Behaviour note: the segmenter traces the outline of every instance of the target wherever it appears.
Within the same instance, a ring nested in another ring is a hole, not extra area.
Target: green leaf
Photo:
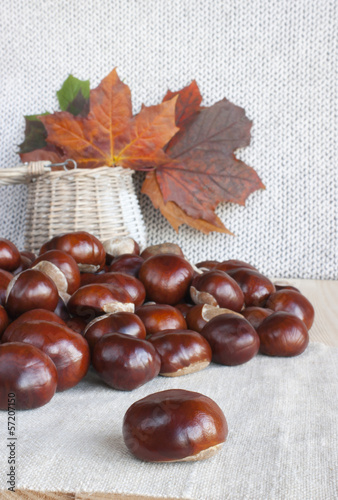
[[[30,152],[39,149],[43,148],[47,145],[46,140],[47,136],[47,132],[44,125],[36,116],[43,116],[51,114],[47,112],[39,115],[28,115],[24,117],[26,122],[25,133],[24,141],[19,145],[19,153],[22,154]]]
[[[67,111],[75,115],[82,114],[88,108],[89,104],[90,84],[89,80],[83,81],[78,79],[70,74],[63,84],[61,88],[57,93],[59,104],[62,111]]]

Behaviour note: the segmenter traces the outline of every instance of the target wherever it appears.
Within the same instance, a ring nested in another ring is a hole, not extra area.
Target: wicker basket
[[[103,167],[92,169],[67,168],[72,160],[68,160],[63,164],[53,165],[49,162],[34,162],[13,168],[0,169],[0,185],[28,184],[28,197],[26,217],[25,244],[26,249],[37,252],[43,243],[58,234],[75,231],[87,231],[95,235],[102,241],[115,236],[132,236],[140,245],[145,246],[146,231],[132,179],[133,171],[120,167]],[[60,166],[65,168],[60,170]]]

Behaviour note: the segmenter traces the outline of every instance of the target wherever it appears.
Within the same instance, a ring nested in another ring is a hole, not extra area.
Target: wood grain
[[[274,282],[289,284],[296,287],[308,298],[315,308],[315,320],[313,326],[309,332],[311,341],[318,342],[331,346],[338,347],[338,281],[312,280],[290,279],[286,280],[276,279]],[[30,500],[150,500],[163,500],[163,498],[134,495],[129,495],[114,493],[73,493],[51,492],[40,492],[29,490],[18,490],[14,493],[6,491],[0,491],[0,496],[1,500],[11,500],[15,499]],[[172,498],[167,498],[164,500],[179,500]]]

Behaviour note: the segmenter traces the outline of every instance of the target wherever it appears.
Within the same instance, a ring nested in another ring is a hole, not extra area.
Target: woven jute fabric
[[[235,236],[213,234],[206,236],[186,227],[181,228],[178,235],[152,206],[146,195],[140,195],[141,208],[147,227],[147,239],[150,244],[165,240],[180,243],[191,260],[236,258],[249,261],[265,273],[276,276],[338,279],[337,195],[338,187],[337,152],[337,54],[338,30],[336,1],[244,0],[115,0],[78,0],[74,2],[63,0],[2,0],[0,8],[1,37],[1,78],[0,109],[1,167],[17,165],[17,144],[23,140],[24,123],[23,116],[58,109],[55,93],[70,72],[82,79],[89,78],[93,87],[116,65],[120,76],[132,89],[134,112],[138,111],[142,103],[148,105],[160,102],[168,89],[177,90],[196,78],[204,98],[204,104],[209,105],[224,97],[245,108],[253,122],[251,146],[237,153],[241,159],[256,169],[267,189],[250,195],[245,208],[230,203],[221,205],[216,212]],[[27,187],[1,188],[0,233],[23,247]],[[137,174],[136,184],[139,191],[142,174]]]
[[[201,372],[176,378],[159,377],[132,392],[116,391],[104,385],[92,371],[77,387],[63,393],[56,394],[49,404],[36,410],[17,412],[17,489],[78,492],[109,492],[200,500],[329,500],[338,498],[338,384],[338,349],[312,343],[302,355],[292,358],[273,358],[259,355],[244,365],[228,367],[213,364]],[[131,404],[149,394],[171,388],[184,389],[200,392],[214,399],[222,409],[227,419],[229,430],[228,438],[222,450],[212,458],[201,462],[162,464],[145,463],[133,457],[124,445],[122,434],[123,416]],[[0,471],[7,471],[5,440],[0,446]],[[7,426],[7,414],[0,411],[0,424],[4,437]],[[0,490],[6,488],[6,478],[3,472],[0,476]]]

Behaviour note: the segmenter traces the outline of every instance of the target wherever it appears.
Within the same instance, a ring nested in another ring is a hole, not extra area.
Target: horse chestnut
[[[210,364],[212,355],[211,349],[207,341],[197,332],[189,330],[167,330],[152,335],[149,340],[155,348],[161,359],[161,364],[160,375],[165,376],[174,377],[196,372],[205,368]]]
[[[308,331],[303,321],[293,314],[285,312],[275,312],[266,318],[257,329],[260,340],[260,352],[270,356],[295,356],[301,354],[306,348],[309,342],[309,338]]]
[[[242,291],[236,281],[234,280],[224,272],[219,270],[212,270],[199,275],[195,276],[190,287],[190,294],[192,299],[195,304],[209,304],[216,307],[218,306],[239,312],[242,308],[244,303],[244,296]]]
[[[15,409],[22,410],[37,408],[42,406],[49,402],[55,393],[57,384],[57,371],[55,366],[50,357],[40,350],[32,345],[18,342],[11,342],[11,343],[0,345],[0,410],[8,410],[8,401],[11,394],[14,394],[15,402]]]
[[[139,278],[145,286],[148,299],[164,304],[173,305],[183,300],[187,292],[194,273],[192,266],[181,256],[172,254],[159,254],[148,258],[142,265],[139,272]]]
[[[213,353],[212,360],[217,363],[232,366],[242,364],[248,361],[256,355],[259,349],[259,338],[255,330],[249,322],[244,318],[234,314],[223,314],[215,317],[208,322],[201,331],[201,335],[204,336],[210,345]]]
[[[10,241],[4,238],[0,238],[0,269],[8,271],[13,271],[20,266],[21,258],[19,251],[14,244]]]
[[[172,389],[149,395],[133,404],[126,412],[123,423],[123,436],[126,446],[133,455],[142,460],[154,462],[193,461],[209,458],[220,450],[227,437],[228,429],[225,417],[221,409],[212,399],[199,393],[177,389]]]
[[[119,390],[132,390],[142,385],[151,380],[158,375],[161,364],[160,358],[154,347],[148,341],[136,338],[126,334],[118,333],[112,333],[104,336],[96,342],[94,349],[92,360],[93,365],[101,378],[110,386]]]
[[[314,309],[312,305],[308,299],[303,295],[295,290],[287,289],[282,289],[270,295],[265,306],[275,311],[282,311],[291,313],[295,315],[302,320],[305,324],[308,330],[310,329],[313,323],[314,319]]]
[[[29,269],[14,277],[8,286],[6,302],[5,307],[12,318],[16,317],[30,310],[41,308],[54,311],[58,303],[58,290],[54,282],[46,275],[42,272],[37,270]]]
[[[171,330],[186,329],[187,325],[185,320],[182,314],[179,310],[172,306],[164,304],[146,304],[136,310],[136,314],[142,321],[146,329],[147,335],[151,335],[160,331],[171,329]]]
[[[140,318],[135,314],[128,312],[121,311],[116,313],[104,315],[97,318],[92,321],[86,326],[84,335],[92,352],[97,341],[102,337],[107,334],[116,332],[126,334],[141,339],[145,339],[146,335],[146,330],[144,325]]]

